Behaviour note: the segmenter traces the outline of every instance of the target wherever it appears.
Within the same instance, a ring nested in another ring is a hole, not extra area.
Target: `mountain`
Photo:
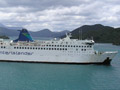
[[[7,29],[16,30],[22,30],[23,27],[7,27]]]
[[[44,29],[36,32],[30,32],[30,34],[34,37],[60,37],[64,35],[70,31],[64,30],[66,31],[57,32],[53,32],[48,29]]]
[[[0,36],[4,35],[7,36],[12,36],[20,34],[19,33],[16,29],[16,31],[8,29],[5,27],[0,27]]]
[[[72,36],[72,38],[78,38],[82,36],[82,40],[83,39],[87,39],[86,38],[90,39],[92,36],[93,38],[95,41],[95,42],[100,43],[107,43],[120,44],[120,37],[119,39],[120,35],[120,28],[114,28],[109,26],[105,26],[100,24],[97,24],[93,25],[85,25],[80,27],[76,29],[71,32]],[[82,31],[82,35],[81,34]]]
[[[84,25],[76,29],[71,32],[73,35],[82,31],[84,33],[90,31],[95,31],[108,30],[113,30],[114,28],[113,27],[105,26],[104,26],[100,24],[97,24],[93,25]]]
[[[72,38],[76,38],[76,39],[80,38],[85,39],[91,39],[92,36],[94,40],[94,41],[98,43],[112,43],[118,45],[120,45],[120,28],[116,28],[108,26],[105,26],[100,24],[96,24],[94,25],[84,25],[75,29],[76,30],[71,31],[70,33],[72,34]],[[33,32],[34,31],[29,31],[33,38],[34,37],[53,37],[55,38],[65,36],[66,33],[69,33],[69,31],[65,30],[60,32],[55,32],[51,31],[48,29],[44,29],[39,31]],[[4,36],[2,35],[9,36],[17,36],[20,34],[18,33],[20,32],[16,31],[22,27],[10,27],[10,28],[5,26],[1,24],[0,25],[0,36]]]
[[[53,32],[48,29],[42,29],[44,30],[36,31],[37,32],[29,31],[29,32],[32,36],[33,37],[57,37],[55,38],[60,37],[64,35],[70,31],[64,30],[66,31],[57,32]],[[2,35],[9,36],[18,36],[19,35],[19,31],[16,30],[20,30],[23,28],[21,27],[7,27],[1,24],[0,25],[0,36],[4,36]]]

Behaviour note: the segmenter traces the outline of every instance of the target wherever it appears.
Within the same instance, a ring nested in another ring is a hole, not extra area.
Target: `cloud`
[[[37,31],[46,28],[48,28],[54,31],[67,30],[72,30],[82,25],[89,24],[93,24],[100,23],[104,25],[117,26],[119,26],[120,16],[120,4],[119,0],[58,0],[60,1],[52,0],[18,0],[0,0],[0,22],[6,25],[11,26],[19,26],[24,27],[28,29],[33,31]]]

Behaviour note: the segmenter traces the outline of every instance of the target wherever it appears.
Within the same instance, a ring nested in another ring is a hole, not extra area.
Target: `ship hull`
[[[96,53],[98,54],[94,53],[87,54],[81,53],[83,54],[79,53],[81,54],[68,54],[65,52],[57,52],[51,51],[53,52],[47,51],[32,51],[34,50],[27,51],[23,50],[19,51],[18,49],[18,51],[14,50],[8,50],[4,51],[6,50],[2,51],[1,49],[0,54],[0,61],[7,61],[22,62],[29,62],[44,63],[56,63],[61,64],[59,63],[68,64],[110,64],[110,63],[113,58],[117,53],[118,52],[112,52]]]
[[[110,59],[106,61],[106,60],[105,58],[104,62],[55,62],[41,61],[36,61],[32,60],[34,61],[30,61],[18,60],[0,60],[0,62],[14,62],[27,63],[40,63],[53,64],[81,64],[86,65],[91,64],[104,65],[110,65],[112,60]]]

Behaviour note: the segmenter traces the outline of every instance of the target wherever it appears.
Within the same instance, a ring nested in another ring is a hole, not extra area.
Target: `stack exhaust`
[[[33,42],[33,40],[28,31],[26,30],[28,29],[26,29],[19,30],[20,32],[18,39],[12,41],[15,42],[22,41]]]

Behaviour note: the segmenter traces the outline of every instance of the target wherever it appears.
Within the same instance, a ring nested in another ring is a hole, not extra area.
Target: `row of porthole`
[[[67,48],[36,48],[32,47],[34,48],[30,47],[14,47],[14,49],[35,49],[48,50],[67,50]],[[86,49],[81,49],[81,51],[86,51]],[[5,48],[5,46],[1,46],[1,48]]]
[[[35,47],[37,48],[31,47],[14,47],[14,49],[32,49],[45,50],[67,50],[67,48],[39,48]]]
[[[93,46],[81,46],[69,45],[45,45],[48,46],[52,47],[50,46],[55,47],[85,47],[89,48],[90,47],[91,48]],[[45,46],[44,44],[43,46]]]

